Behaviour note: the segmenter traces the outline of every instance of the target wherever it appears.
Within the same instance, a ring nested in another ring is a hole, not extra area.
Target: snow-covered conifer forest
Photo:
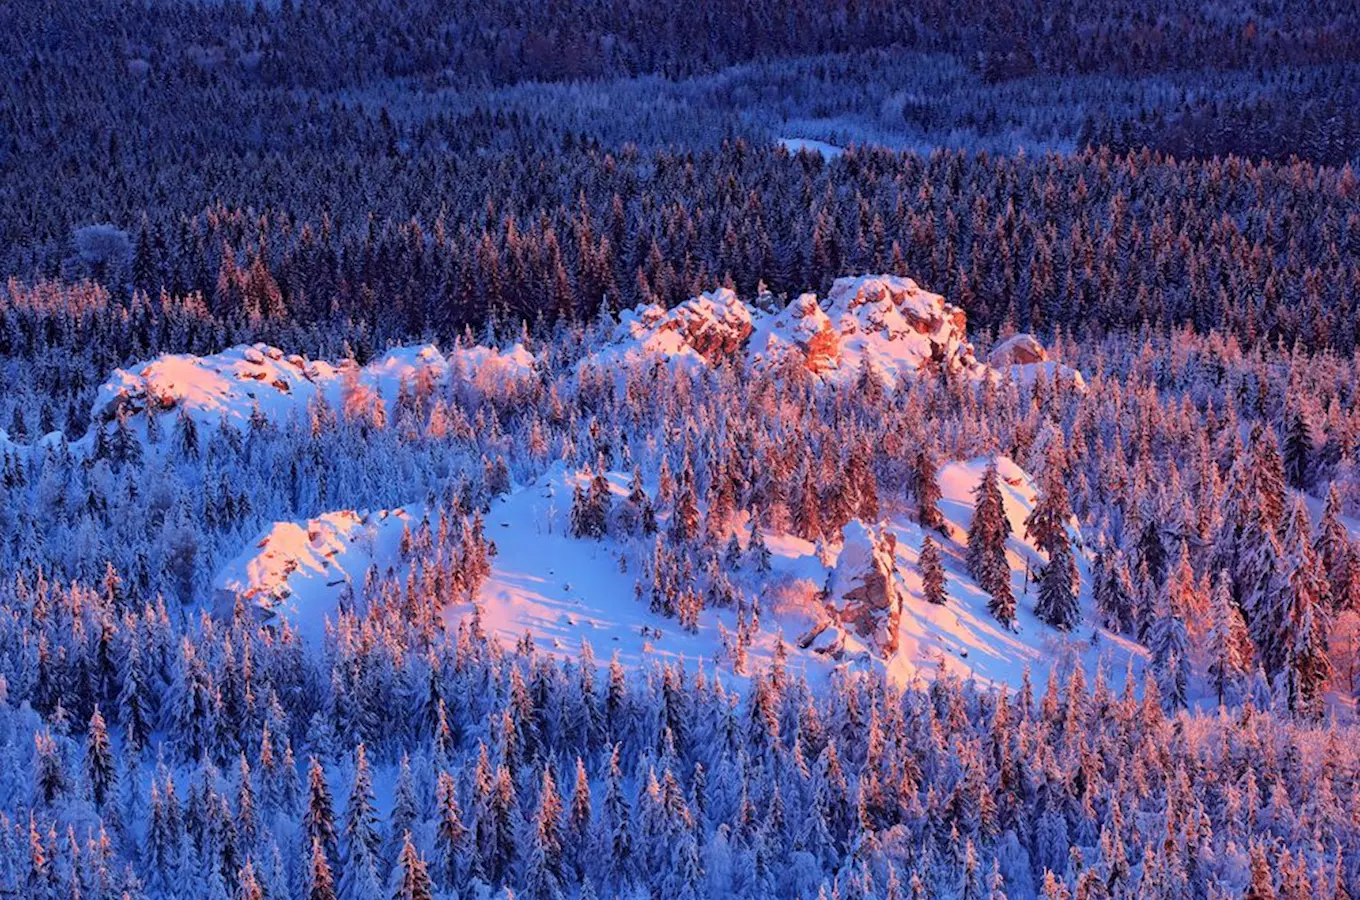
[[[557,0],[141,0],[0,3],[0,672],[0,897],[174,900],[538,900],[721,898],[1024,900],[1360,897],[1360,79],[1360,11],[1347,0],[1016,0]]]

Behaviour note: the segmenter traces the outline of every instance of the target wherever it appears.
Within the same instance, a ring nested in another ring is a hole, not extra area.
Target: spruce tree
[[[980,587],[990,595],[989,610],[1003,624],[1010,626],[1016,618],[1009,563],[1006,557],[1006,543],[1010,533],[1010,526],[1005,513],[996,461],[992,459],[988,464],[974,493],[975,507],[968,534],[966,562],[970,574]]]
[[[1325,575],[1329,611],[1335,613],[1356,608],[1360,603],[1360,598],[1354,594],[1356,555],[1348,530],[1341,520],[1341,501],[1334,482],[1329,488],[1313,549]]]
[[[1046,554],[1051,554],[1059,541],[1067,541],[1066,529],[1068,520],[1073,516],[1064,477],[1060,455],[1054,453],[1046,466],[1043,481],[1033,509],[1025,522],[1025,536]]]
[[[1169,712],[1184,708],[1187,701],[1190,664],[1189,658],[1190,648],[1188,635],[1184,619],[1174,607],[1166,587],[1161,590],[1157,614],[1149,633],[1149,642],[1159,694],[1164,707]]]
[[[1248,443],[1249,453],[1248,467],[1250,490],[1248,495],[1260,506],[1265,527],[1279,529],[1284,521],[1287,484],[1276,435],[1274,429],[1257,422],[1253,427]]]
[[[332,799],[323,768],[315,757],[310,757],[309,761],[307,806],[302,821],[304,834],[310,843],[318,845],[325,854],[328,862],[337,856],[337,838],[334,820]]]
[[[1249,644],[1245,625],[1237,608],[1232,601],[1227,573],[1221,571],[1215,582],[1210,601],[1209,626],[1206,636],[1205,654],[1207,658],[1207,674],[1218,701],[1221,705],[1234,696],[1239,689],[1248,669],[1246,655]]]
[[[919,564],[922,576],[924,597],[931,604],[944,605],[948,599],[945,588],[946,577],[940,552],[937,546],[930,537],[926,536],[923,541],[919,558]]]
[[[1314,468],[1314,455],[1315,451],[1312,434],[1307,420],[1299,410],[1294,410],[1289,418],[1283,450],[1283,466],[1288,485],[1299,490],[1306,490],[1311,487]]]
[[[818,491],[812,465],[808,464],[804,469],[803,482],[796,502],[793,519],[793,526],[795,534],[809,541],[815,541],[824,537],[821,512],[821,501]]]
[[[1050,626],[1063,631],[1071,631],[1080,621],[1080,608],[1078,600],[1079,581],[1077,568],[1064,530],[1061,538],[1056,539],[1049,559],[1040,576],[1039,595],[1035,608],[1035,615]]]
[[[393,871],[389,897],[393,900],[433,900],[433,888],[427,870],[425,861],[419,856],[413,843],[410,831],[403,833],[401,848]]]
[[[697,537],[700,529],[700,514],[697,495],[692,472],[686,469],[682,474],[671,520],[671,534],[677,541],[688,542]]]
[[[1326,587],[1321,567],[1312,549],[1308,532],[1308,515],[1301,500],[1297,500],[1284,536],[1286,544],[1285,568],[1288,572],[1288,586],[1284,594],[1285,607],[1281,610],[1279,624],[1282,632],[1277,638],[1277,646],[1285,676],[1288,705],[1291,711],[1315,717],[1321,713],[1323,690],[1331,674],[1330,661],[1326,651],[1327,612],[1325,607]]]
[[[1105,626],[1113,631],[1123,634],[1132,634],[1136,626],[1136,597],[1132,579],[1123,553],[1117,549],[1110,553],[1103,554],[1102,563],[1095,574],[1094,597],[1096,607]]]
[[[360,852],[365,859],[371,859],[378,850],[381,844],[377,828],[377,815],[371,775],[365,745],[361,743],[355,748],[355,768],[352,786],[346,805],[342,823],[346,864]],[[347,864],[342,876],[342,882],[349,873]]]
[[[313,837],[311,843],[311,851],[307,882],[307,900],[336,900],[336,890],[329,862],[322,841],[319,837]]]
[[[758,519],[752,518],[751,533],[747,548],[747,554],[753,562],[756,572],[760,574],[767,574],[771,569],[772,555],[764,539],[761,525]]]
[[[468,875],[466,870],[470,861],[469,831],[463,821],[463,816],[457,800],[457,789],[453,778],[448,772],[440,772],[437,780],[436,793],[436,815],[437,823],[435,840],[438,881],[442,889],[448,891],[456,889]]]
[[[105,722],[96,704],[88,726],[86,740],[85,771],[92,798],[97,806],[102,806],[116,786],[116,767]]]
[[[938,507],[938,503],[941,498],[936,461],[929,448],[923,448],[916,455],[912,474],[916,504],[917,519],[922,528],[942,531],[945,527],[945,520]]]

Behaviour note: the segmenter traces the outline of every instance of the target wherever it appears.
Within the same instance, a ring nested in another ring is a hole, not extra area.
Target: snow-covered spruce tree
[[[434,893],[425,862],[416,849],[410,832],[406,830],[401,839],[401,847],[391,877],[388,896],[395,900],[434,900]]]
[[[924,597],[930,603],[940,605],[945,604],[948,599],[945,587],[946,578],[942,558],[938,547],[930,537],[926,536],[923,540],[920,552],[919,561],[923,584]]]
[[[1169,712],[1184,708],[1187,702],[1190,674],[1190,641],[1183,616],[1175,606],[1169,591],[1165,586],[1160,593],[1157,614],[1150,629],[1148,640],[1153,657],[1153,666],[1159,694],[1164,708]]]
[[[945,529],[945,520],[937,505],[942,496],[938,481],[938,470],[934,455],[929,447],[920,449],[915,457],[912,474],[912,483],[917,519],[923,528],[941,530]]]
[[[1040,489],[1033,509],[1024,524],[1026,538],[1033,540],[1036,546],[1046,554],[1051,554],[1059,542],[1069,541],[1066,534],[1067,524],[1073,515],[1065,481],[1065,454],[1056,444],[1047,457]]]
[[[821,500],[812,466],[809,462],[804,468],[801,486],[795,500],[793,515],[793,529],[795,534],[809,541],[815,541],[824,537],[821,509]]]
[[[1287,480],[1275,430],[1267,425],[1257,422],[1253,427],[1248,442],[1250,458],[1249,469],[1249,494],[1261,505],[1263,522],[1267,528],[1279,529],[1285,524]]]
[[[361,895],[363,890],[377,885],[377,854],[381,846],[371,772],[365,745],[361,743],[355,747],[353,780],[342,819],[341,838],[342,849],[339,894],[342,900]]]
[[[1010,526],[1005,514],[996,462],[994,458],[988,464],[974,493],[975,507],[968,534],[966,561],[970,575],[990,596],[989,609],[997,620],[1008,626],[1014,621],[1015,613],[1014,600],[1010,582],[1010,567],[1006,557],[1006,543],[1010,533]]]
[[[86,738],[85,761],[85,777],[90,791],[90,795],[96,806],[102,806],[116,789],[117,771],[105,722],[97,705],[89,722]]]
[[[1302,411],[1295,409],[1288,415],[1283,450],[1283,466],[1288,486],[1304,491],[1312,486],[1314,467],[1314,441],[1309,423]]]
[[[1220,705],[1229,701],[1239,694],[1249,669],[1250,640],[1239,610],[1232,601],[1228,575],[1221,571],[1214,583],[1210,601],[1209,626],[1205,640],[1206,675]]]
[[[682,473],[670,522],[670,534],[677,541],[685,542],[694,540],[700,534],[700,514],[696,489],[691,469],[687,467]]]
[[[1360,596],[1354,592],[1360,582],[1355,576],[1357,565],[1356,551],[1349,533],[1341,519],[1341,499],[1334,483],[1329,487],[1321,519],[1318,525],[1313,550],[1324,571],[1329,611],[1334,613],[1357,608],[1360,604]]]
[[[334,881],[326,852],[319,838],[313,837],[310,843],[310,859],[307,873],[306,900],[336,900],[337,896]]]
[[[1248,524],[1243,530],[1238,571],[1235,580],[1242,588],[1241,603],[1260,665],[1271,678],[1282,669],[1284,661],[1285,633],[1285,611],[1288,606],[1290,589],[1288,564],[1278,538],[1273,529],[1269,527],[1265,508],[1259,507],[1248,512]]]
[[[1287,702],[1291,711],[1308,716],[1320,715],[1322,708],[1322,692],[1331,674],[1330,661],[1326,651],[1325,631],[1328,619],[1326,604],[1327,589],[1323,571],[1311,546],[1307,512],[1301,500],[1296,499],[1284,536],[1286,569],[1289,573],[1279,625],[1283,633],[1277,636],[1285,678]]]
[[[1080,622],[1079,587],[1079,575],[1069,542],[1064,529],[1061,537],[1055,539],[1049,558],[1040,575],[1038,597],[1035,607],[1035,615],[1048,625],[1063,631],[1070,631]]]
[[[307,803],[302,823],[304,833],[309,844],[319,847],[323,851],[328,863],[338,858],[338,843],[334,820],[333,805],[324,770],[316,757],[310,757],[308,767]],[[325,874],[330,875],[329,866]]]
[[[752,518],[751,525],[750,537],[746,551],[757,573],[766,574],[771,570],[772,555],[765,541],[761,524],[758,518]]]
[[[1096,608],[1105,626],[1118,633],[1132,634],[1136,626],[1136,599],[1134,586],[1123,552],[1117,548],[1112,551],[1106,551],[1101,554],[1101,563],[1093,573],[1094,582],[1093,591]]]

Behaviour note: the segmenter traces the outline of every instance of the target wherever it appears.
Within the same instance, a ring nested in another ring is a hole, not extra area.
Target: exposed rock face
[[[905,593],[896,564],[896,537],[890,533],[853,519],[843,530],[843,546],[835,566],[828,576],[822,597],[828,612],[842,627],[859,635],[884,656],[890,655],[897,649],[898,629]]]
[[[988,361],[993,368],[1001,369],[1016,365],[1027,365],[1047,361],[1049,357],[1046,350],[1033,334],[1022,333],[1011,336],[996,346],[989,356]]]

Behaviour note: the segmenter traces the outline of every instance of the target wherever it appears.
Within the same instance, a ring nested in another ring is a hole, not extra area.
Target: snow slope
[[[895,516],[880,527],[896,539],[896,561],[904,596],[895,649],[886,659],[875,654],[869,641],[831,620],[816,596],[837,564],[841,546],[827,547],[820,559],[814,544],[791,535],[768,535],[772,572],[761,574],[748,562],[727,570],[736,588],[763,599],[759,630],[748,653],[751,672],[768,664],[779,634],[785,637],[791,666],[819,679],[839,667],[881,668],[894,684],[905,685],[918,676],[931,678],[942,668],[992,684],[1018,684],[1028,666],[1040,684],[1054,665],[1078,655],[1090,669],[1104,659],[1116,680],[1143,648],[1090,626],[1062,636],[1033,617],[1034,589],[1026,593],[1026,569],[1041,557],[1021,536],[1036,493],[1028,476],[1008,459],[999,460],[1006,511],[1015,533],[1009,545],[1020,625],[1015,633],[1004,628],[987,613],[987,598],[962,569],[962,541],[972,514],[972,493],[985,467],[985,459],[951,463],[940,469],[941,505],[952,540],[944,541],[950,602],[942,607],[925,603],[917,559],[924,534],[914,522]],[[688,633],[674,620],[651,612],[646,600],[634,599],[641,558],[650,552],[650,541],[580,540],[566,533],[572,488],[587,476],[558,467],[535,483],[494,501],[485,519],[486,536],[496,545],[492,573],[478,594],[484,628],[510,646],[528,632],[540,650],[575,658],[586,640],[600,659],[617,652],[625,666],[641,666],[651,659],[720,660],[729,672],[723,634],[733,637],[738,621],[731,609],[704,609],[697,634]],[[416,505],[367,515],[341,510],[300,524],[275,523],[223,570],[216,581],[218,614],[228,613],[237,596],[291,622],[303,635],[320,635],[349,584],[358,596],[370,564],[404,577],[399,548],[403,527],[415,528],[425,511]],[[473,611],[470,603],[448,606],[444,616],[450,626]],[[626,494],[626,478],[611,472],[610,489],[619,499]],[[744,545],[750,536],[744,527],[738,530]]]
[[[511,646],[528,632],[540,649],[563,656],[578,657],[584,639],[605,659],[617,651],[624,665],[637,666],[652,658],[712,660],[722,645],[721,628],[735,630],[737,618],[729,611],[706,610],[701,616],[698,635],[685,632],[674,620],[652,613],[646,602],[635,599],[636,565],[619,566],[626,549],[616,542],[580,540],[567,535],[572,488],[585,477],[559,467],[538,482],[494,501],[485,518],[485,535],[496,545],[492,573],[478,594],[484,630]],[[267,528],[214,579],[214,615],[230,616],[238,597],[263,620],[284,619],[307,639],[319,640],[348,590],[359,597],[370,566],[402,578],[410,568],[401,561],[400,546],[404,529],[415,529],[427,512],[422,505],[364,513],[349,510],[334,511],[301,523],[277,522]],[[779,631],[766,628],[748,652],[753,668],[763,667],[771,659]],[[829,672],[829,664],[789,642],[790,659]],[[444,611],[450,626],[473,611],[471,604],[453,604]],[[626,478],[611,474],[611,491],[621,498],[626,495]],[[822,578],[825,572],[818,563],[808,573]]]

